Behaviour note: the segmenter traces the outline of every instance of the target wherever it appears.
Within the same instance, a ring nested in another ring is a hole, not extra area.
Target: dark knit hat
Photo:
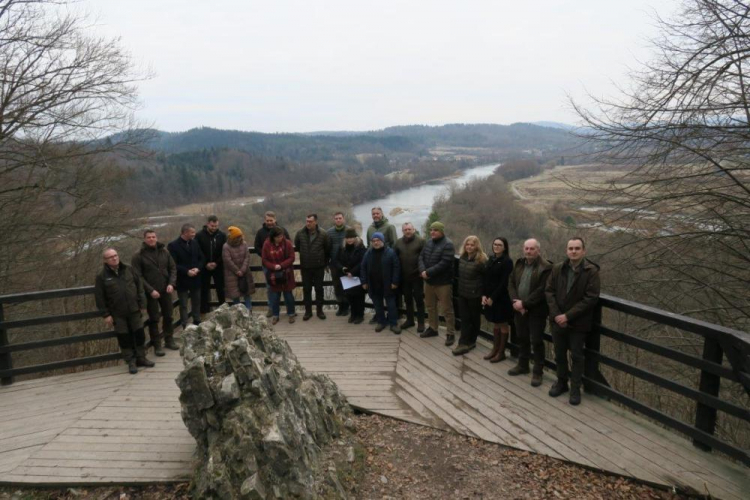
[[[385,241],[383,233],[379,232],[376,232],[372,235],[371,240],[378,239],[382,241],[382,242],[386,242]]]
[[[354,238],[358,237],[358,235],[355,228],[347,228],[345,232],[345,238]]]

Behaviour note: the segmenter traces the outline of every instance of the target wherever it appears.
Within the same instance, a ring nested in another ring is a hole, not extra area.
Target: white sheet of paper
[[[341,279],[342,286],[344,290],[345,290],[358,286],[362,285],[361,284],[359,277],[354,277],[350,278],[347,276],[343,276],[339,279]]]

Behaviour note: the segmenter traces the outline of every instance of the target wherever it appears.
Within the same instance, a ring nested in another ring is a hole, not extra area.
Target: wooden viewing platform
[[[601,398],[585,394],[581,406],[569,406],[566,395],[554,400],[546,395],[555,376],[547,369],[542,388],[531,388],[529,376],[509,377],[510,361],[492,365],[481,359],[489,347],[483,340],[469,355],[455,358],[443,344],[443,338],[420,339],[412,328],[398,337],[387,330],[376,334],[371,325],[352,325],[330,313],[329,319],[289,324],[282,320],[275,328],[277,334],[288,341],[302,365],[309,370],[328,374],[339,386],[352,405],[368,411],[447,430],[655,484],[669,486],[726,499],[747,498],[750,482],[747,467],[696,449],[691,442]],[[0,388],[0,484],[48,485],[107,483],[129,484],[180,481],[188,478],[195,444],[180,419],[179,393],[174,380],[182,365],[179,354],[171,350],[165,358],[156,358],[157,366],[132,377],[122,366],[20,382]]]

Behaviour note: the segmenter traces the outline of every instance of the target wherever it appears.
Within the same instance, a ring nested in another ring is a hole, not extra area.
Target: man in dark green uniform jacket
[[[154,363],[145,357],[145,335],[140,311],[146,307],[144,290],[140,279],[130,266],[120,262],[118,253],[114,248],[108,248],[103,252],[104,266],[96,278],[95,287],[95,295],[96,305],[107,325],[114,328],[123,358],[127,363],[130,373],[137,374],[137,366],[153,367]]]
[[[594,309],[599,299],[600,291],[599,266],[584,258],[586,254],[585,244],[582,238],[576,237],[567,242],[567,258],[563,263],[554,265],[545,290],[551,324],[557,368],[557,381],[549,391],[549,396],[556,397],[568,391],[568,377],[571,381],[569,402],[573,405],[581,404],[581,386],[584,367],[584,348],[586,337],[593,328]],[[572,365],[569,371],[567,355],[569,349],[571,353]]]

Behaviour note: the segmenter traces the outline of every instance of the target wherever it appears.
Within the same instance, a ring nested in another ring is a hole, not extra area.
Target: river
[[[489,177],[500,164],[495,164],[479,166],[462,171],[461,176],[427,183],[408,189],[392,193],[386,197],[366,202],[353,207],[353,214],[360,223],[366,228],[372,223],[371,211],[372,207],[380,206],[391,224],[395,225],[399,236],[402,234],[401,229],[402,223],[411,222],[420,233],[430,214],[435,197],[445,191],[448,186],[455,183],[461,186],[465,185],[468,181]],[[399,213],[391,214],[395,209],[404,210]]]

